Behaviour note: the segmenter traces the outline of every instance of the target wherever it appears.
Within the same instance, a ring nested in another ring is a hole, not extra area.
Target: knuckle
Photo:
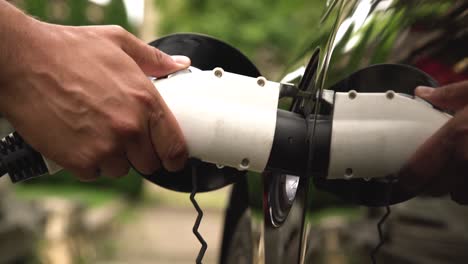
[[[150,91],[146,91],[145,89],[142,89],[142,91],[134,94],[134,96],[138,103],[145,106],[147,108],[151,108],[156,105],[155,104],[156,100],[154,95],[152,95]],[[142,88],[145,85],[141,85]]]
[[[175,139],[169,147],[164,156],[165,161],[166,160],[173,161],[182,161],[186,159],[188,155],[188,150],[186,145],[184,141],[180,139]]]
[[[132,137],[138,135],[142,128],[142,126],[139,122],[137,118],[117,118],[119,119],[114,119],[111,123],[111,127],[118,135],[126,137]]]
[[[177,142],[170,147],[168,151],[165,155],[165,159],[163,159],[164,166],[167,170],[172,171],[177,171],[183,168],[186,161],[188,157],[186,145],[180,142]]]
[[[150,124],[152,128],[156,128],[157,127],[162,123],[163,123],[166,114],[165,113],[162,109],[159,109],[155,111],[150,115]]]
[[[159,64],[163,63],[165,58],[165,54],[164,54],[159,50],[155,48],[151,48],[152,50],[152,58],[155,63]]]
[[[107,30],[110,34],[112,36],[118,38],[116,39],[121,39],[126,37],[128,33],[122,26],[116,25],[109,25],[111,26],[107,26]]]
[[[457,92],[455,88],[456,87],[448,86],[447,87],[436,89],[439,90],[439,97],[443,100],[450,100],[454,98],[456,96]]]
[[[96,168],[96,164],[95,159],[89,156],[83,156],[79,157],[76,157],[72,159],[72,161],[66,165],[72,169],[72,170],[84,172],[82,171],[90,171],[95,169]]]
[[[438,94],[441,99],[445,99],[448,98],[450,93],[448,88],[441,88],[440,90],[439,88],[439,92]]]
[[[106,141],[105,141],[98,143],[95,145],[96,161],[100,161],[105,160],[106,157],[108,157],[117,152],[118,148],[117,144],[114,141],[108,140]]]

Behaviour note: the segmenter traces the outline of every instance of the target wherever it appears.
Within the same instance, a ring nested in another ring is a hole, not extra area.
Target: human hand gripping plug
[[[438,108],[454,112],[454,117],[432,136],[418,149],[402,172],[401,180],[410,188],[417,186],[424,186],[423,192],[436,196],[450,194],[452,199],[460,204],[468,204],[468,81],[463,81],[438,88],[422,87],[417,87],[415,91],[416,95],[430,102]]]
[[[104,176],[117,177],[127,174],[130,164],[143,173],[150,174],[162,166],[171,172],[182,168],[187,158],[187,150],[183,135],[172,113],[147,76],[162,76],[186,68],[191,64],[187,57],[179,56],[172,57],[142,42],[119,26],[70,27],[44,23],[26,16],[25,20],[20,29],[16,28],[7,40],[11,45],[2,47],[0,54],[4,59],[0,61],[0,111],[30,145],[49,159],[54,161],[83,180],[92,180],[98,176],[98,170]]]

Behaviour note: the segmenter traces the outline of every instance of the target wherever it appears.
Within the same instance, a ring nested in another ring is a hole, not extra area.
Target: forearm
[[[39,22],[18,9],[4,0],[0,0],[0,79],[0,83],[5,82],[12,73],[13,66],[18,63],[21,63],[19,53],[21,49],[28,45],[28,39],[29,41],[34,30],[34,24],[38,24]]]

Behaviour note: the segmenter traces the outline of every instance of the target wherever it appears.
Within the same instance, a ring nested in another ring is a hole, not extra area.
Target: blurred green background
[[[80,182],[66,171],[56,175],[43,177],[13,186],[15,199],[31,203],[45,213],[47,221],[37,220],[42,223],[45,231],[34,230],[35,237],[39,233],[39,249],[33,248],[38,263],[97,263],[96,259],[118,259],[124,263],[138,263],[138,258],[149,258],[150,262],[177,257],[193,261],[197,243],[190,230],[194,220],[194,212],[187,195],[168,191],[146,183],[134,172],[118,180],[103,179],[90,183]],[[325,5],[323,0],[292,0],[288,1],[272,0],[216,0],[60,0],[10,0],[13,4],[43,21],[66,25],[120,25],[140,38],[148,42],[164,35],[179,32],[195,32],[210,35],[225,41],[245,53],[267,78],[278,79],[297,62],[306,63],[312,40],[325,37],[326,30],[316,30]],[[207,264],[215,261],[218,250],[224,211],[230,189],[226,187],[220,191],[196,195],[206,214],[204,221],[211,225],[204,233],[210,245],[206,260]],[[18,263],[37,263],[28,258]],[[36,210],[28,209],[32,216],[39,215]],[[148,236],[145,243],[141,243],[143,236]],[[0,253],[9,251],[0,246]],[[26,230],[30,227],[21,227],[20,230]],[[25,238],[21,241],[28,241],[32,238]],[[167,240],[172,236],[174,241]]]
[[[67,25],[91,25],[114,24],[119,25],[140,37],[144,37],[148,41],[164,35],[176,32],[196,32],[211,35],[229,43],[246,54],[267,77],[279,78],[291,65],[308,52],[311,39],[317,39],[317,27],[324,5],[322,0],[293,0],[289,1],[271,0],[260,0],[256,1],[246,0],[231,1],[227,0],[195,0],[191,1],[177,0],[130,1],[116,0],[16,0],[11,2],[28,13],[44,21]],[[49,192],[72,196],[93,204],[122,193],[130,199],[139,199],[142,193],[142,179],[133,172],[118,180],[101,179],[92,183],[82,183],[73,178],[69,173],[64,172],[57,175],[34,180],[17,188],[17,192],[29,198]],[[156,18],[150,20],[146,16]],[[101,192],[95,193],[98,188]]]
[[[0,199],[0,221],[7,219],[11,212],[30,211],[30,215],[11,222],[16,230],[27,233],[34,229],[34,234],[26,238],[14,233],[13,239],[25,243],[39,234],[39,249],[31,249],[40,255],[35,259],[55,261],[37,261],[42,263],[175,263],[174,258],[191,264],[198,249],[193,245],[199,245],[190,231],[196,216],[187,194],[176,193],[148,184],[134,172],[118,180],[103,179],[90,183],[80,182],[66,171],[57,175],[44,177],[13,186],[16,199],[34,204],[31,208],[21,209],[4,207],[5,199]],[[210,35],[225,41],[245,53],[268,79],[277,80],[296,66],[306,64],[312,50],[327,37],[334,20],[330,19],[319,25],[326,3],[331,1],[319,0],[114,0],[10,0],[31,15],[48,22],[66,25],[120,25],[143,40],[148,42],[164,35],[179,32],[195,32]],[[205,263],[214,263],[218,254],[224,214],[223,210],[229,196],[230,187],[214,192],[196,195],[205,212],[206,229],[202,231],[210,246]],[[381,36],[381,45],[389,51],[399,31],[391,28],[397,26],[403,18],[401,14],[397,16],[375,17],[377,28],[371,23],[362,27],[362,37],[358,39],[351,57],[343,61],[341,57],[332,58],[332,62],[342,68],[357,67],[363,55],[367,53],[366,44],[371,33],[380,35],[380,28],[388,28],[386,35]],[[325,216],[338,215],[350,218],[363,214],[331,195],[309,190],[313,195],[310,204],[315,222]],[[46,214],[46,222],[38,218],[34,228],[20,221],[38,215],[37,207]],[[432,17],[434,10],[422,6],[413,17]],[[330,84],[343,77],[348,72],[339,70],[328,74]],[[261,177],[251,177],[249,188],[261,189]],[[373,59],[380,62],[390,52],[375,53]],[[8,251],[0,242],[0,260]],[[444,10],[452,5],[445,3],[435,11]],[[28,258],[15,263],[37,263]],[[7,181],[0,182],[0,196],[4,194],[2,187]],[[8,244],[14,244],[10,238],[0,234],[0,239],[7,237]],[[45,231],[35,230],[43,222]],[[262,209],[262,202],[260,198],[256,205]],[[335,50],[343,50],[346,46],[337,46]],[[107,262],[111,259],[119,259],[115,262]],[[149,262],[137,262],[142,258]],[[60,198],[59,202],[49,198]],[[352,33],[351,26],[348,33]]]
[[[156,4],[161,10],[160,33],[167,34],[174,32],[202,32],[219,38],[242,50],[257,66],[265,76],[278,78],[290,65],[294,63],[309,50],[311,40],[317,39],[319,19],[324,10],[325,1],[317,0],[291,0],[287,1],[277,0],[240,0],[236,1],[224,0],[217,1],[211,0],[197,0],[193,1],[175,0],[155,0]]]
[[[246,0],[231,1],[227,0],[216,1],[212,0],[146,0],[145,6],[153,5],[154,9],[150,12],[145,11],[145,15],[157,16],[152,25],[147,25],[152,21],[144,21],[141,12],[134,12],[133,8],[141,9],[143,0],[127,1],[127,5],[121,0],[17,0],[12,2],[21,7],[29,13],[45,21],[68,25],[82,25],[115,24],[120,25],[136,35],[141,35],[144,27],[152,27],[154,37],[177,32],[198,32],[214,36],[227,42],[242,51],[262,69],[265,68],[265,72],[278,72],[284,71],[286,67],[295,62],[309,50],[311,40],[316,40],[319,32],[317,27],[320,17],[324,10],[325,1],[317,0],[292,0],[288,1],[274,0],[260,0],[256,1]]]

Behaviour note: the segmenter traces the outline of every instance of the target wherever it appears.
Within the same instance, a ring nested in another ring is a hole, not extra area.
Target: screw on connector
[[[348,95],[349,99],[353,100],[354,99],[357,97],[357,92],[354,90],[352,90],[348,92]]]
[[[257,80],[257,84],[262,87],[265,86],[266,82],[266,79],[263,77],[258,77]]]
[[[221,68],[215,68],[214,71],[214,75],[219,78],[221,78],[223,76],[224,70]]]
[[[240,164],[240,166],[241,168],[246,170],[247,169],[248,169],[250,164],[250,160],[247,158],[243,158]]]
[[[346,168],[345,171],[344,178],[346,179],[350,179],[354,176],[353,173],[353,169],[351,168]]]
[[[386,98],[390,100],[392,100],[394,98],[395,94],[395,92],[390,90],[386,92]]]

